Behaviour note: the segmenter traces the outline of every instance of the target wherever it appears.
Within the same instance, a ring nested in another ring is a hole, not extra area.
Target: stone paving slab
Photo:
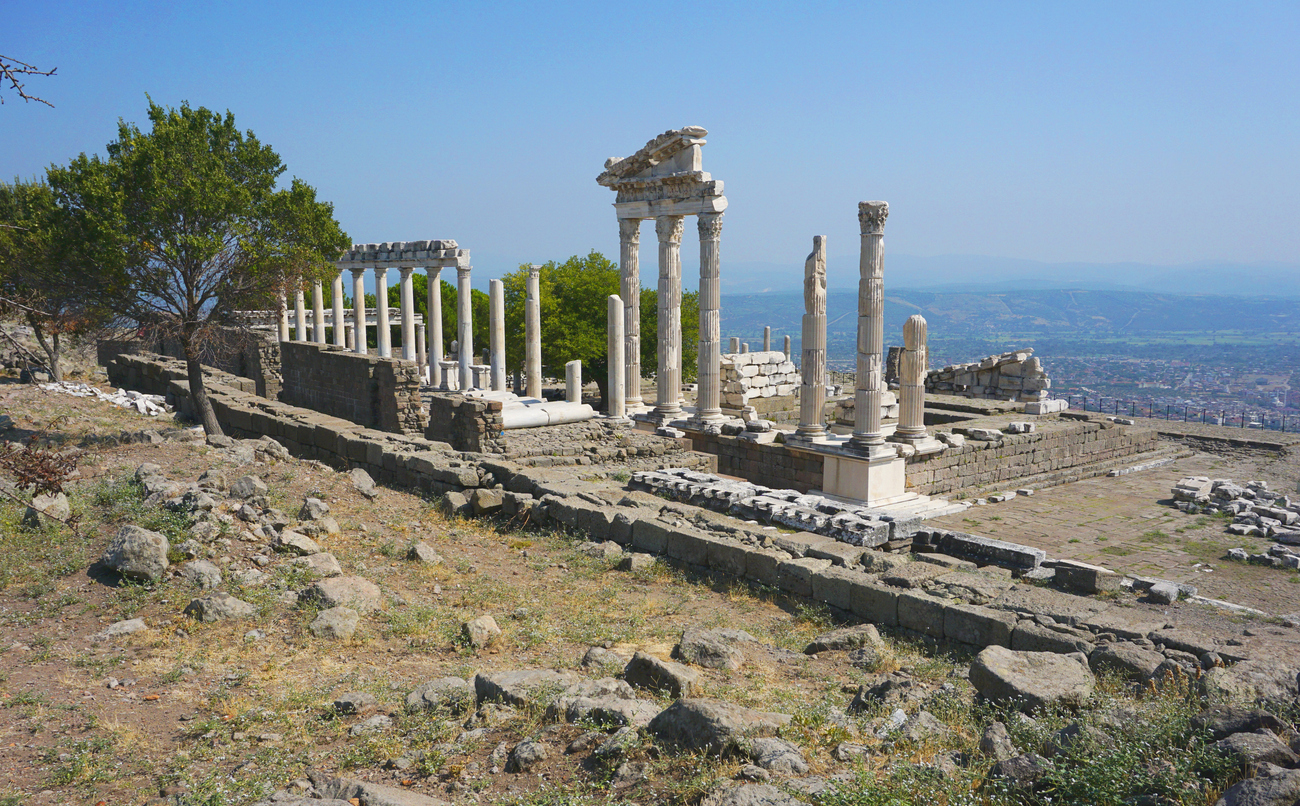
[[[1185,514],[1170,506],[1170,488],[1181,478],[1196,475],[1237,480],[1264,479],[1275,489],[1294,490],[1297,479],[1297,457],[1274,459],[1257,456],[1228,457],[1199,453],[1166,466],[1117,477],[1099,477],[1036,491],[1032,494],[927,521],[928,526],[960,530],[1044,549],[1050,558],[1078,560],[1128,574],[1154,576],[1195,585],[1202,595],[1249,606],[1274,614],[1300,613],[1300,575],[1296,571],[1245,565],[1225,559],[1227,550],[1238,545],[1257,553],[1268,548],[1269,540],[1228,535],[1222,519]]]

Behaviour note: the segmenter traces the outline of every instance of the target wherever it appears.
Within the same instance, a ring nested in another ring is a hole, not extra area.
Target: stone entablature
[[[378,267],[397,268],[455,267],[469,264],[469,249],[459,249],[456,241],[448,239],[362,244],[355,244],[335,262],[340,270],[369,269]]]
[[[647,218],[659,215],[684,215],[723,211],[726,207],[723,183],[702,170],[700,147],[704,145],[707,131],[701,127],[690,126],[660,134],[631,156],[606,160],[604,171],[597,178],[598,184],[617,191],[616,206],[620,218]]]

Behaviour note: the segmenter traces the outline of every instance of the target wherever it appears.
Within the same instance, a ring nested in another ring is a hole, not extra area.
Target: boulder
[[[317,554],[321,552],[321,546],[306,536],[293,531],[286,530],[272,540],[271,545],[272,549],[278,552],[301,556]]]
[[[1193,717],[1190,723],[1195,730],[1208,732],[1215,742],[1233,734],[1267,729],[1276,733],[1290,733],[1290,727],[1270,712],[1238,706],[1222,705],[1210,708]]]
[[[1095,684],[1095,678],[1082,655],[1062,655],[1040,652],[1019,652],[991,645],[979,653],[970,668],[969,679],[979,693],[988,699],[997,702],[1013,701],[1022,709],[1028,712],[1043,706],[1061,704],[1078,707],[1084,704],[1091,695]]]
[[[947,735],[949,731],[939,720],[927,711],[923,710],[907,719],[899,729],[900,736],[905,739],[914,743],[921,743]]]
[[[719,755],[756,738],[775,736],[778,730],[790,722],[792,717],[786,714],[758,711],[719,700],[687,698],[678,700],[655,717],[646,728],[649,732],[666,745],[689,751],[702,751]]]
[[[495,639],[503,633],[494,618],[490,615],[483,615],[462,625],[462,634],[467,644],[475,650],[484,649]]]
[[[334,711],[342,715],[358,715],[366,713],[375,709],[377,705],[377,700],[373,695],[366,692],[350,692],[339,696],[333,702]]]
[[[1297,673],[1295,668],[1282,661],[1269,658],[1252,658],[1228,667],[1218,667],[1207,670],[1200,682],[1202,691],[1212,704],[1250,704],[1263,700],[1289,701],[1297,696]]]
[[[318,773],[309,773],[317,794],[324,799],[336,799],[365,806],[452,806],[448,801],[399,788],[344,777],[330,778]],[[313,806],[319,801],[312,801]]]
[[[445,709],[457,714],[469,709],[474,700],[474,693],[470,684],[462,678],[444,677],[426,683],[413,690],[405,699],[406,711],[433,710]]]
[[[350,638],[354,635],[360,620],[360,614],[352,608],[341,606],[336,606],[321,611],[308,627],[311,632],[315,637],[338,640],[344,640]]]
[[[1214,806],[1293,806],[1300,798],[1300,770],[1289,770],[1266,763],[1260,766],[1255,777],[1242,780],[1228,789]]]
[[[746,749],[747,753],[759,767],[769,771],[784,774],[801,775],[808,772],[809,766],[801,751],[793,744],[783,739],[775,737],[761,737],[753,740]]]
[[[299,521],[314,521],[322,519],[329,514],[330,510],[329,505],[319,498],[311,497],[306,497],[298,515]]]
[[[167,539],[164,535],[132,525],[122,527],[102,555],[101,562],[125,577],[155,582],[160,580],[168,567],[167,555],[170,547]]]
[[[318,581],[299,594],[302,601],[315,603],[320,607],[325,609],[342,606],[350,607],[362,613],[372,612],[381,606],[381,596],[379,588],[373,583],[363,577],[353,576],[342,576]]]
[[[183,612],[204,622],[213,622],[234,619],[248,618],[256,615],[257,610],[253,605],[238,599],[225,592],[213,592],[193,600],[185,608]]]
[[[712,791],[700,802],[700,806],[802,806],[803,802],[770,784],[762,783],[746,783],[737,785],[725,785]]]
[[[524,707],[545,705],[571,686],[583,679],[573,672],[544,669],[533,669],[479,673],[472,680],[478,704],[498,702],[517,707]]]
[[[141,617],[127,620],[118,621],[92,636],[91,640],[97,642],[135,633],[149,629],[146,623]]]
[[[1249,733],[1236,733],[1214,743],[1212,747],[1221,754],[1234,760],[1243,765],[1256,767],[1264,763],[1290,768],[1300,766],[1300,758],[1287,746],[1268,730],[1262,729]]]
[[[27,528],[37,528],[40,523],[40,515],[45,515],[56,520],[65,521],[71,516],[71,508],[67,496],[61,492],[48,494],[41,494],[34,496],[30,504],[25,511],[22,522]]]
[[[265,496],[268,492],[268,487],[260,478],[250,475],[246,475],[239,478],[230,485],[229,492],[230,497],[239,500],[245,500],[256,497]]]
[[[631,726],[635,728],[645,727],[661,710],[655,703],[637,698],[634,689],[624,681],[611,678],[604,678],[599,680],[584,680],[566,689],[548,708],[546,714],[548,720],[563,720],[569,722],[587,721],[609,726]]]
[[[1090,666],[1097,671],[1109,670],[1143,681],[1151,677],[1166,659],[1160,652],[1128,642],[1111,642],[1097,647],[1089,657]]]
[[[985,728],[978,745],[980,752],[995,761],[1003,761],[1020,755],[1020,751],[1014,745],[1003,723],[999,721],[995,721]]]
[[[862,624],[854,626],[842,628],[820,635],[813,639],[805,649],[805,654],[812,655],[827,651],[844,650],[854,649],[866,646],[870,646],[878,650],[882,648],[884,644],[874,624]]]
[[[432,565],[441,564],[444,558],[431,546],[423,542],[416,542],[408,551],[406,556],[408,560],[415,561],[423,564]]]
[[[1016,788],[1032,788],[1033,784],[1046,773],[1052,763],[1033,754],[1025,754],[995,763],[988,774],[988,779],[1004,781]]]
[[[540,763],[550,757],[550,751],[547,745],[538,741],[528,740],[518,744],[510,753],[506,765],[507,772],[516,773],[527,773]]]
[[[340,564],[331,552],[319,552],[314,554],[294,558],[291,562],[292,566],[304,568],[314,575],[322,577],[335,577],[343,574]]]
[[[361,468],[355,468],[350,471],[349,476],[355,490],[368,499],[372,499],[376,497],[378,493],[374,481],[367,471]]]
[[[205,560],[193,560],[181,566],[180,573],[184,579],[201,588],[207,589],[219,586],[222,580],[221,570],[213,563]]]
[[[699,673],[687,667],[674,662],[662,660],[646,653],[636,652],[624,669],[624,679],[631,685],[650,689],[668,691],[673,697],[690,697],[694,692],[699,682]]]
[[[746,643],[757,643],[751,634],[741,630],[729,629],[687,629],[683,634],[676,651],[679,658],[689,663],[707,668],[722,669],[733,671],[739,669],[745,661],[743,653],[737,648],[737,644]]]

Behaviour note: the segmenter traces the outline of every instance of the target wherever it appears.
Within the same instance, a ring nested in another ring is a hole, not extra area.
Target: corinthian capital
[[[719,240],[720,234],[723,221],[723,213],[702,213],[697,216],[697,226],[700,240]]]
[[[620,240],[625,243],[629,243],[634,245],[639,244],[639,240],[641,223],[641,219],[631,218],[619,219]]]
[[[469,280],[471,275],[471,266],[458,266],[457,269],[458,280]]]
[[[539,264],[530,264],[528,268],[528,273],[530,278],[538,278],[540,275],[540,269],[543,267]]]
[[[883,201],[864,201],[859,203],[859,211],[858,215],[862,234],[883,234],[883,230],[888,213],[888,203]]]
[[[656,218],[656,233],[660,242],[680,243],[684,229],[684,215],[665,215]]]

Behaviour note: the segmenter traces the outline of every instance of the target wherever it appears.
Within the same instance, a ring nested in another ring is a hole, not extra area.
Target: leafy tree
[[[295,178],[289,187],[276,190],[276,179],[286,170],[279,156],[250,132],[238,131],[232,113],[219,114],[184,104],[178,109],[164,108],[150,101],[148,115],[153,128],[147,132],[121,120],[116,141],[107,145],[107,158],[82,154],[65,167],[50,168],[49,182],[61,207],[86,243],[93,246],[99,265],[91,278],[98,295],[123,315],[144,325],[165,330],[179,340],[185,356],[190,393],[207,435],[222,433],[203,385],[200,354],[219,326],[235,310],[274,307],[277,292],[309,286],[312,280],[331,280],[335,259],[350,243],[333,216],[332,204],[317,201],[314,189]]]
[[[476,354],[488,348],[490,331],[489,316],[490,302],[489,295],[477,289],[471,289],[471,303],[473,343]],[[443,355],[450,355],[451,342],[458,339],[457,320],[458,288],[444,279],[440,279],[443,322]],[[415,312],[428,319],[428,294],[427,275],[418,272],[413,274],[412,281]],[[400,283],[391,283],[388,292],[390,310],[400,310]],[[396,345],[400,343],[400,329],[394,326],[391,344]]]
[[[81,268],[85,259],[75,240],[70,237],[58,213],[54,195],[48,185],[39,181],[25,182],[16,179],[12,184],[0,183],[0,309],[13,314],[26,321],[45,356],[44,365],[55,380],[63,380],[62,357],[67,345],[66,337],[85,332],[104,320],[107,314],[97,298],[76,281],[86,273]]]
[[[563,377],[565,362],[578,359],[583,362],[584,377],[597,383],[605,406],[608,388],[607,329],[607,296],[621,293],[618,265],[594,250],[584,257],[574,256],[562,263],[552,261],[542,266],[539,275],[539,288],[543,371],[553,377]],[[506,310],[507,368],[521,367],[524,360],[524,313],[528,265],[523,266],[504,277]],[[657,290],[643,288],[641,295],[642,369],[646,375],[657,370]],[[682,311],[684,356],[684,377],[693,377],[696,370],[696,324],[698,320],[698,295],[694,292],[683,293]]]

